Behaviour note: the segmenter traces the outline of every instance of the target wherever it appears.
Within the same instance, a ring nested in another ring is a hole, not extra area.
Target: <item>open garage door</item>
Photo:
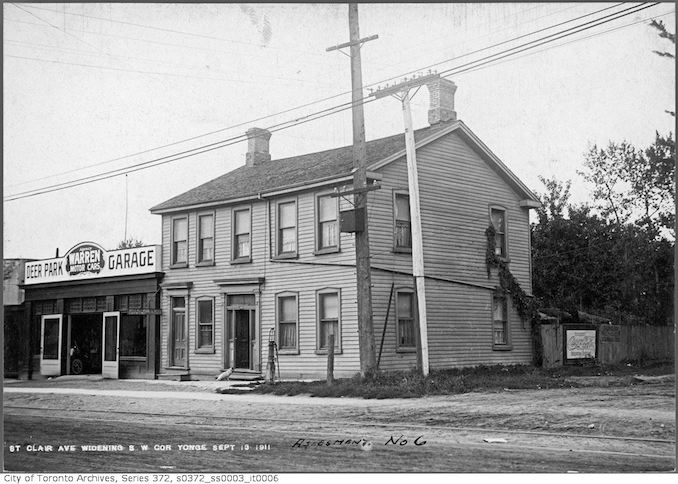
[[[104,378],[119,379],[119,342],[120,312],[103,312],[103,348],[102,375]]]

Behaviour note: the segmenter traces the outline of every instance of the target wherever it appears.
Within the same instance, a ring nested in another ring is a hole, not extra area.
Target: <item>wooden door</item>
[[[102,349],[102,375],[104,378],[119,379],[119,340],[120,312],[103,312]]]
[[[62,336],[62,315],[46,315],[41,317],[41,340],[40,363],[40,374],[47,376],[56,376],[61,375],[61,358]]]
[[[234,350],[235,353],[234,358],[236,368],[249,369],[251,362],[251,357],[250,353],[251,345],[251,339],[250,328],[251,324],[250,317],[251,311],[247,310],[234,310],[234,329],[235,333]]]

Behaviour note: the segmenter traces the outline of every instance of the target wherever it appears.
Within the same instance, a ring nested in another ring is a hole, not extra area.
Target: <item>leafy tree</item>
[[[127,249],[132,248],[141,247],[145,245],[143,241],[142,240],[131,237],[126,239],[119,242],[117,248],[118,249]]]
[[[672,320],[673,246],[669,241],[657,236],[653,230],[632,223],[619,224],[613,219],[600,216],[588,204],[574,205],[569,202],[569,182],[541,179],[547,192],[540,196],[543,206],[539,213],[539,223],[532,226],[532,245],[534,293],[540,308],[553,307],[570,311],[582,311],[608,317],[616,321],[655,324],[666,324]]]
[[[620,143],[610,142],[604,150],[595,145],[585,154],[584,171],[577,171],[583,178],[594,185],[593,196],[595,207],[605,219],[611,219],[619,226],[629,222],[641,225],[659,234],[662,228],[672,230],[675,226],[675,193],[673,185],[675,166],[675,142],[671,134],[663,137],[657,132],[654,143],[643,151],[637,149],[625,141]]]

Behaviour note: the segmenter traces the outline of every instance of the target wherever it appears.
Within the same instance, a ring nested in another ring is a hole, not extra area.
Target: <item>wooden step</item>
[[[232,380],[241,381],[252,381],[263,380],[263,377],[260,372],[253,370],[237,369],[230,375],[229,380],[234,381]]]
[[[158,380],[175,381],[188,381],[191,379],[189,371],[185,370],[177,370],[165,369],[163,372],[158,374],[157,377]]]

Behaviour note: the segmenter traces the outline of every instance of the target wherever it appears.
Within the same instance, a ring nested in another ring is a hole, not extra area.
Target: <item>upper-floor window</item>
[[[409,200],[408,194],[395,192],[394,197],[394,216],[395,222],[394,247],[396,250],[401,249],[411,250],[412,245],[411,222]]]
[[[338,198],[327,195],[318,197],[317,214],[318,225],[317,228],[317,249],[320,251],[325,250],[338,249],[339,245],[338,203]]]
[[[328,351],[330,335],[334,335],[334,343],[335,351],[341,351],[340,303],[340,293],[338,290],[328,289],[317,292],[317,311],[318,319],[317,342],[317,349],[320,351]]]
[[[277,302],[278,346],[281,351],[298,351],[297,337],[298,329],[298,314],[297,293],[284,293],[277,296]]]
[[[278,204],[278,216],[277,220],[278,234],[277,238],[278,246],[277,255],[295,255],[297,251],[296,204],[295,200]]]
[[[213,349],[214,345],[214,323],[213,300],[214,299],[208,298],[197,300],[197,332],[197,349]]]
[[[508,329],[507,300],[504,295],[495,294],[493,297],[493,322],[492,326],[493,336],[493,344],[496,346],[504,346],[508,345],[509,341]]]
[[[400,290],[396,292],[396,313],[397,349],[414,349],[416,345],[414,310],[414,293],[410,290]]]
[[[495,231],[495,255],[503,258],[507,257],[506,230],[506,213],[505,209],[497,207],[490,207],[490,216],[492,225]]]
[[[233,212],[233,255],[232,259],[235,261],[249,261],[251,257],[251,230],[250,209],[248,208],[235,210]]]
[[[172,219],[172,237],[171,264],[173,265],[186,264],[188,259],[187,256],[188,249],[187,245],[188,239],[188,218],[186,217]]]
[[[208,263],[214,261],[214,214],[207,214],[198,216],[198,263]]]

